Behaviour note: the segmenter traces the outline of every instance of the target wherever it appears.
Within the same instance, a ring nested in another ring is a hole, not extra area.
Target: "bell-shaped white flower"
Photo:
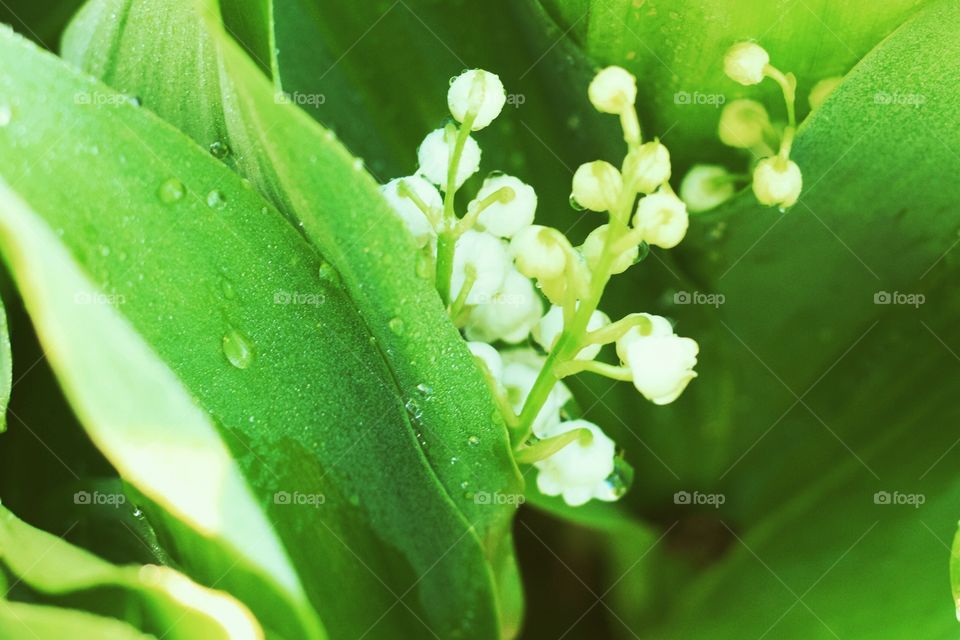
[[[487,343],[474,341],[466,343],[468,348],[472,354],[483,362],[494,381],[502,383],[504,366],[502,358],[497,350]]]
[[[464,71],[451,84],[448,91],[448,106],[455,119],[462,123],[468,111],[474,111],[475,115],[471,129],[475,131],[485,128],[499,115],[506,101],[506,95],[504,87],[499,77],[495,74],[479,69]]]
[[[510,403],[518,416],[537,379],[545,361],[544,358],[531,349],[513,349],[502,353],[504,367],[502,380]],[[566,403],[572,399],[572,394],[564,384],[558,381],[553,387],[532,425],[533,434],[541,438],[547,437],[552,428],[561,422],[561,411]]]
[[[762,204],[770,206],[789,207],[796,203],[802,190],[802,174],[798,165],[792,161],[779,156],[762,159],[754,169],[753,178],[753,190],[758,201]]]
[[[590,269],[595,269],[606,248],[607,235],[609,228],[608,223],[598,227],[588,235],[580,249]],[[624,250],[614,259],[610,268],[611,274],[621,274],[636,262],[639,255],[639,247],[635,245]]]
[[[447,188],[450,157],[454,146],[457,133],[455,129],[440,128],[429,133],[424,139],[418,149],[419,172],[444,192]],[[481,154],[479,146],[473,138],[468,135],[463,148],[457,169],[455,187],[458,188],[479,169]]]
[[[675,335],[667,320],[657,316],[648,316],[652,323],[652,331],[646,335],[634,328],[617,342],[617,351],[625,365],[630,369],[634,385],[642,395],[655,404],[662,405],[673,402],[697,374],[693,369],[697,362],[699,347],[695,340]]]
[[[486,233],[468,230],[456,241],[451,282],[451,294],[454,301],[459,295],[461,290],[469,280],[473,281],[466,298],[466,304],[471,305],[489,301],[502,288],[510,266],[510,259],[503,241]]]
[[[764,133],[771,127],[768,113],[763,105],[757,101],[746,99],[738,99],[726,104],[721,114],[718,127],[718,136],[723,143],[731,147],[749,149],[764,144]]]
[[[636,78],[626,70],[617,66],[609,66],[599,72],[589,85],[588,94],[590,101],[597,110],[604,113],[619,114],[625,110],[633,107],[637,96]]]
[[[511,240],[510,251],[513,257],[517,268],[523,275],[540,280],[552,280],[559,277],[563,274],[567,259],[567,252],[564,245],[565,239],[560,232],[548,227],[537,225],[531,225],[518,232]]]
[[[643,193],[652,193],[669,180],[671,173],[671,163],[668,149],[658,141],[652,141],[643,144],[638,148],[629,152],[623,162],[623,181],[632,185],[639,191]]]
[[[511,268],[500,291],[488,301],[481,302],[471,310],[464,330],[468,339],[486,342],[502,341],[515,344],[526,339],[532,329],[539,321],[543,313],[543,304],[536,292],[532,282],[515,269]]]
[[[602,496],[609,500],[609,489],[606,480],[614,471],[615,443],[596,425],[585,420],[575,420],[561,423],[551,430],[549,436],[555,436],[576,429],[587,429],[592,437],[586,438],[578,438],[548,458],[534,464],[538,468],[537,485],[541,493],[551,496],[561,495],[568,506],[581,506],[593,498]]]
[[[554,304],[533,330],[533,338],[548,352],[552,350],[564,327],[563,308]],[[610,324],[610,318],[603,312],[595,310],[588,321],[587,331],[594,331]],[[579,360],[593,360],[602,348],[600,344],[586,346],[574,357]]]
[[[735,192],[734,184],[730,174],[724,166],[699,164],[693,166],[682,180],[680,187],[680,197],[687,206],[689,212],[696,213],[713,209],[733,196]]]
[[[582,164],[575,172],[572,183],[572,196],[575,202],[586,209],[601,212],[614,209],[620,197],[623,186],[623,180],[621,174],[614,166],[607,162],[599,160],[593,162]]]
[[[634,227],[639,230],[644,240],[649,244],[659,246],[666,249],[675,247],[684,237],[689,225],[689,217],[684,203],[671,192],[659,191],[642,198],[639,202],[634,220]]]
[[[746,86],[758,84],[763,80],[765,68],[770,63],[770,57],[766,50],[758,44],[751,42],[742,42],[734,45],[726,52],[724,60],[724,70],[727,76],[739,83]]]
[[[381,186],[381,192],[392,208],[402,221],[413,237],[418,247],[423,248],[435,235],[435,231],[424,213],[413,199],[403,193],[402,184],[420,199],[426,206],[439,212],[443,205],[441,195],[433,185],[418,175],[395,179]]]
[[[498,201],[488,205],[479,216],[478,221],[485,231],[499,237],[509,238],[533,223],[537,204],[537,196],[534,189],[517,178],[509,175],[496,175],[487,178],[468,208],[478,206],[480,202],[503,188],[512,189],[512,197],[506,202]]]

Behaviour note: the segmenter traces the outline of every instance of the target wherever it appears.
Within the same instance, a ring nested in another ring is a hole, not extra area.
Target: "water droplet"
[[[432,255],[425,252],[421,252],[417,254],[415,266],[415,271],[417,276],[423,279],[430,279],[434,273],[434,265]]]
[[[185,189],[183,183],[176,178],[169,178],[161,184],[158,193],[160,200],[165,204],[171,204],[182,199],[185,194]]]
[[[470,485],[469,481],[465,480],[459,484],[459,485],[461,489],[466,490]]]
[[[137,96],[129,96],[128,98],[128,102],[135,107],[140,107],[142,103],[141,99]]]
[[[488,173],[486,179],[494,179],[502,177],[507,174],[500,170],[493,170]]]
[[[423,415],[423,411],[417,401],[413,399],[409,399],[405,404],[405,408],[410,417],[415,420],[420,420]]]
[[[234,328],[230,328],[227,333],[223,336],[222,343],[223,352],[230,364],[239,369],[245,369],[249,367],[252,362],[254,356],[252,344],[244,335]]]
[[[586,208],[577,201],[572,193],[571,193],[568,200],[571,207],[572,208],[577,211],[584,211]]]
[[[419,393],[425,397],[429,398],[433,393],[433,389],[431,386],[424,383],[419,383],[416,388]]]
[[[361,158],[355,158],[352,165],[354,170],[359,171],[364,170],[364,160]]]
[[[457,464],[458,463],[460,459],[456,456],[452,456],[450,459],[450,464],[453,465]]]
[[[342,286],[342,280],[339,273],[337,271],[331,264],[325,262],[320,265],[318,271],[318,275],[321,281],[331,286],[338,288]]]
[[[634,264],[638,263],[642,261],[648,257],[650,253],[650,247],[648,243],[643,240],[638,246],[638,253],[636,259],[634,260]]]
[[[397,335],[401,335],[404,333],[405,327],[404,321],[400,317],[395,317],[388,321],[388,326],[391,331],[392,332]]]
[[[221,292],[225,298],[231,300],[236,298],[236,290],[234,285],[229,279],[224,276],[222,276],[220,280],[220,288]]]
[[[99,248],[99,252],[101,256],[106,257],[110,255],[110,249],[109,247],[105,245],[101,245]]]
[[[12,107],[8,104],[4,103],[5,104],[0,104],[0,127],[6,127],[12,121],[13,113]]]
[[[142,518],[143,516],[143,512],[139,507],[135,507],[135,508],[132,514],[134,518]]]
[[[230,154],[230,150],[228,146],[224,143],[220,141],[215,141],[209,145],[209,150],[211,154],[218,159],[223,159]]]
[[[480,439],[477,435],[472,435],[468,437],[467,442],[469,445],[474,446],[478,445],[480,443]]]
[[[217,209],[223,209],[226,205],[226,197],[220,190],[213,190],[208,193],[206,200],[208,206]]]

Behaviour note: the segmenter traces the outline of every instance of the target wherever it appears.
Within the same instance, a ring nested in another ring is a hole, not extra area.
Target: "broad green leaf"
[[[489,396],[485,382],[448,317],[402,226],[376,191],[377,184],[333,137],[295,106],[277,98],[267,79],[224,31],[218,15],[208,2],[174,3],[164,12],[154,3],[128,0],[90,3],[65,37],[65,55],[118,89],[136,96],[147,106],[212,150],[230,148],[226,162],[247,177],[301,228],[307,237],[339,273],[385,360],[417,432],[424,454],[464,520],[463,550],[479,544],[498,576],[492,578],[484,568],[472,575],[480,594],[489,587],[488,580],[514,580],[509,525],[515,508],[509,504],[483,505],[472,499],[477,491],[515,495],[523,489],[511,456],[505,428]],[[185,46],[177,47],[155,40],[156,29],[174,25]],[[515,627],[519,603],[500,603],[509,613],[503,626]],[[121,33],[109,16],[124,7],[127,17]],[[186,91],[197,98],[185,106],[181,98]],[[156,70],[145,76],[144,67]]]
[[[542,5],[568,30],[597,67],[614,64],[626,67],[640,79],[638,103],[645,126],[655,132],[671,131],[667,141],[674,153],[683,152],[681,164],[725,155],[715,134],[720,110],[716,104],[743,96],[759,98],[783,120],[782,98],[773,82],[745,89],[724,76],[721,63],[725,52],[735,41],[757,40],[769,51],[773,64],[798,76],[800,113],[808,109],[806,98],[816,81],[843,74],[887,35],[928,0],[889,0],[881,4],[859,0],[828,0],[795,2],[791,0],[650,0],[640,3],[630,0],[539,0]]]
[[[148,640],[153,637],[142,633],[129,624],[114,619],[97,616],[86,612],[50,606],[10,602],[0,598],[0,636],[9,640],[45,640],[49,638],[95,638],[99,640]]]
[[[62,386],[95,442],[128,481],[157,505],[148,512],[177,562],[200,583],[213,583],[246,603],[268,630],[290,637],[321,637],[306,597],[335,636],[393,637],[423,633],[424,623],[441,635],[495,636],[497,620],[489,566],[461,509],[438,482],[416,437],[383,356],[330,267],[256,191],[181,134],[130,101],[7,33],[0,40],[0,58],[19,61],[0,72],[0,88],[13,107],[12,120],[0,133],[0,172],[17,190],[0,205],[1,246]]]
[[[723,323],[704,346],[703,359],[728,353],[731,427],[724,457],[691,488],[722,493],[727,499],[721,510],[672,508],[673,518],[708,518],[726,527],[726,555],[682,593],[658,637],[735,638],[765,635],[784,639],[820,637],[955,638],[956,623],[948,587],[949,542],[957,518],[956,434],[946,427],[956,421],[955,394],[950,384],[958,369],[957,301],[952,291],[958,264],[951,252],[956,240],[957,167],[958,67],[960,12],[955,2],[938,2],[920,12],[856,66],[833,97],[802,127],[794,153],[808,184],[799,204],[785,214],[757,207],[748,194],[702,219],[693,230],[683,264],[705,290],[724,293],[727,301],[717,309],[677,308],[678,318]],[[679,459],[660,438],[650,443],[691,484],[694,473],[674,462]],[[922,97],[919,106],[875,99],[880,91]],[[925,296],[918,307],[887,299],[881,293]]]
[[[105,587],[118,587],[143,600],[151,619],[147,626],[172,639],[211,638],[256,640],[263,637],[263,631],[248,609],[229,595],[201,587],[173,569],[154,565],[120,567],[111,564],[55,536],[30,526],[17,518],[7,510],[0,507],[0,559],[18,579],[38,591],[54,595]]]

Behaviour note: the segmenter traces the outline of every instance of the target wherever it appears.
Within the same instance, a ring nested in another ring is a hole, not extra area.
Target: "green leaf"
[[[7,424],[6,416],[11,394],[12,381],[12,352],[6,311],[0,298],[0,433],[6,430]]]
[[[0,506],[0,559],[17,578],[38,591],[55,595],[98,588],[118,587],[141,599],[148,613],[149,621],[143,625],[172,639],[207,638],[245,638],[252,640],[263,637],[263,632],[249,610],[227,594],[203,588],[173,569],[154,565],[118,567],[66,542],[62,539],[28,525]]]
[[[683,163],[727,156],[716,136],[720,110],[714,97],[721,96],[725,102],[745,95],[762,101],[783,120],[782,98],[773,82],[745,89],[723,75],[723,54],[735,41],[756,40],[769,51],[773,65],[796,74],[799,82],[798,107],[802,114],[808,110],[806,98],[816,81],[843,74],[880,41],[929,0],[892,0],[879,4],[862,0],[833,0],[816,2],[784,0],[649,0],[640,4],[631,0],[540,0],[541,4],[569,31],[596,66],[615,64],[629,69],[640,79],[638,103],[644,126],[651,132],[670,132],[667,142],[675,156],[683,153]]]
[[[374,342],[330,267],[297,232],[244,181],[144,109],[6,33],[0,41],[0,57],[19,60],[0,74],[0,86],[14,107],[12,121],[0,133],[0,173],[16,184],[18,198],[7,193],[0,208],[1,245],[61,384],[95,442],[128,481],[158,505],[148,512],[172,555],[194,578],[231,592],[251,608],[265,627],[289,637],[320,637],[307,597],[333,634],[379,637],[421,633],[425,623],[443,635],[496,636],[497,617],[490,567],[461,509],[438,482],[408,421],[392,375],[382,359],[387,346]],[[467,459],[462,466],[482,487],[487,469]],[[476,459],[496,461],[496,439],[490,436]],[[438,399],[446,403],[458,377],[455,371]],[[336,175],[345,190],[357,177],[351,166],[349,180]],[[487,399],[479,394],[459,399],[465,405]],[[325,497],[296,505],[295,495]],[[460,354],[452,348],[445,358],[455,364]],[[463,421],[468,427],[484,417],[479,414]]]
[[[50,606],[9,602],[0,598],[0,636],[10,640],[30,640],[71,637],[82,638],[96,638],[100,640],[149,640],[152,636],[140,633],[135,627],[114,619],[97,616],[86,612]]]

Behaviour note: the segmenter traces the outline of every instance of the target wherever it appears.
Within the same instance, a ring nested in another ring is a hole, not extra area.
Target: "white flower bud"
[[[758,201],[762,204],[770,206],[789,207],[795,204],[802,190],[802,172],[795,162],[778,156],[762,159],[757,165],[753,174],[753,189]]]
[[[649,320],[650,324],[645,333],[641,331],[640,327],[634,327],[616,341],[616,351],[621,362],[625,362],[627,358],[627,348],[631,343],[637,339],[645,337],[662,337],[675,335],[673,326],[668,319],[661,316],[643,313],[639,314]]]
[[[564,323],[562,306],[553,305],[533,330],[533,337],[547,352],[551,351],[562,332]],[[587,331],[594,331],[610,324],[610,318],[604,313],[598,310],[593,312],[588,322]],[[602,345],[597,344],[584,347],[575,357],[579,360],[592,360],[598,355]]]
[[[533,188],[514,177],[507,175],[498,175],[486,179],[476,197],[467,207],[475,207],[484,199],[504,187],[511,189],[513,195],[505,202],[498,201],[488,205],[480,215],[478,221],[485,231],[497,236],[507,238],[511,237],[522,229],[528,227],[533,223],[537,202],[537,196]]]
[[[587,209],[600,212],[609,211],[615,208],[620,196],[623,186],[623,182],[620,172],[613,166],[606,161],[598,161],[582,164],[575,172],[572,183],[572,195],[577,204]]]
[[[692,167],[682,181],[680,188],[680,197],[686,204],[689,211],[695,213],[706,211],[714,208],[734,196],[735,188],[730,174],[725,167],[718,165],[708,165],[700,164]]]
[[[578,438],[550,457],[534,464],[538,468],[537,485],[542,494],[553,496],[560,495],[569,506],[579,506],[598,496],[608,494],[606,480],[614,472],[615,443],[596,425],[584,420],[575,420],[561,423],[551,430],[550,435],[555,436],[577,429],[587,429],[593,436],[586,441]]]
[[[501,353],[504,363],[503,384],[512,407],[519,414],[543,366],[545,359],[531,349],[516,349]],[[571,392],[563,383],[558,381],[551,390],[532,426],[533,434],[541,438],[546,437],[550,430],[560,423],[562,407],[572,398]]]
[[[604,251],[609,225],[605,224],[592,231],[585,240],[580,250],[590,268],[595,269]],[[614,259],[610,268],[611,274],[621,274],[636,262],[639,254],[639,246],[631,246]]]
[[[637,93],[636,78],[623,68],[616,66],[609,66],[599,72],[589,85],[588,94],[590,101],[597,110],[604,113],[619,114],[634,105]]]
[[[505,279],[502,289],[488,301],[482,302],[471,310],[465,328],[467,339],[488,342],[500,340],[513,344],[524,341],[543,313],[543,305],[531,281],[525,277],[515,269],[511,268]]]
[[[842,76],[823,79],[816,83],[810,92],[808,99],[811,110],[818,109],[829,96],[840,84],[843,80]]]
[[[441,191],[446,191],[450,157],[457,135],[456,130],[442,128],[433,131],[426,136],[418,149],[419,172],[425,176],[432,183],[439,186]],[[465,142],[458,166],[455,185],[458,189],[465,181],[479,169],[481,154],[479,146],[473,138],[468,136]]]
[[[652,141],[641,145],[638,149],[629,152],[624,160],[623,167],[623,178],[626,183],[632,185],[639,191],[643,193],[651,193],[668,181],[671,175],[671,163],[668,149],[658,141]]]
[[[514,236],[509,247],[517,268],[523,275],[540,280],[552,280],[563,275],[566,264],[567,254],[564,243],[569,244],[559,231],[551,228],[537,225],[533,225],[523,229]]]
[[[473,355],[481,360],[487,368],[494,380],[498,382],[502,382],[503,374],[503,361],[498,351],[490,345],[483,342],[475,342],[467,342],[467,346]]]
[[[472,274],[474,281],[466,298],[466,304],[471,305],[490,300],[502,287],[510,265],[509,257],[503,242],[497,238],[488,234],[471,230],[465,232],[457,241],[455,248],[451,284],[451,296],[455,300],[468,279]]]
[[[749,149],[764,144],[764,133],[770,126],[769,116],[764,106],[757,101],[746,99],[739,99],[731,102],[725,106],[721,114],[718,127],[718,136],[723,143],[731,147]]]
[[[667,249],[675,247],[685,236],[689,223],[689,218],[684,202],[671,193],[660,191],[642,198],[639,202],[633,224],[640,232],[646,242]]]
[[[472,111],[476,114],[471,128],[475,131],[485,128],[499,115],[505,103],[506,96],[504,87],[498,75],[479,69],[465,71],[452,82],[448,91],[448,106],[455,119],[462,123],[468,111]]]
[[[674,335],[671,327],[669,335],[664,335],[665,329],[663,325],[664,319],[660,319],[654,326],[653,333],[644,336],[637,330],[632,330],[618,342],[618,352],[631,372],[634,385],[642,395],[655,404],[662,405],[671,403],[680,395],[692,379],[697,375],[693,368],[696,364],[699,347],[695,340]]]
[[[724,60],[724,70],[727,76],[739,83],[746,86],[758,84],[763,80],[765,67],[769,64],[770,58],[766,50],[758,44],[751,42],[742,42],[734,45],[726,52]]]
[[[413,199],[403,194],[401,183],[418,197],[430,208],[438,210],[442,209],[442,197],[434,186],[418,175],[391,180],[380,188],[384,197],[412,235],[418,247],[422,248],[435,236],[435,232],[426,216]]]

